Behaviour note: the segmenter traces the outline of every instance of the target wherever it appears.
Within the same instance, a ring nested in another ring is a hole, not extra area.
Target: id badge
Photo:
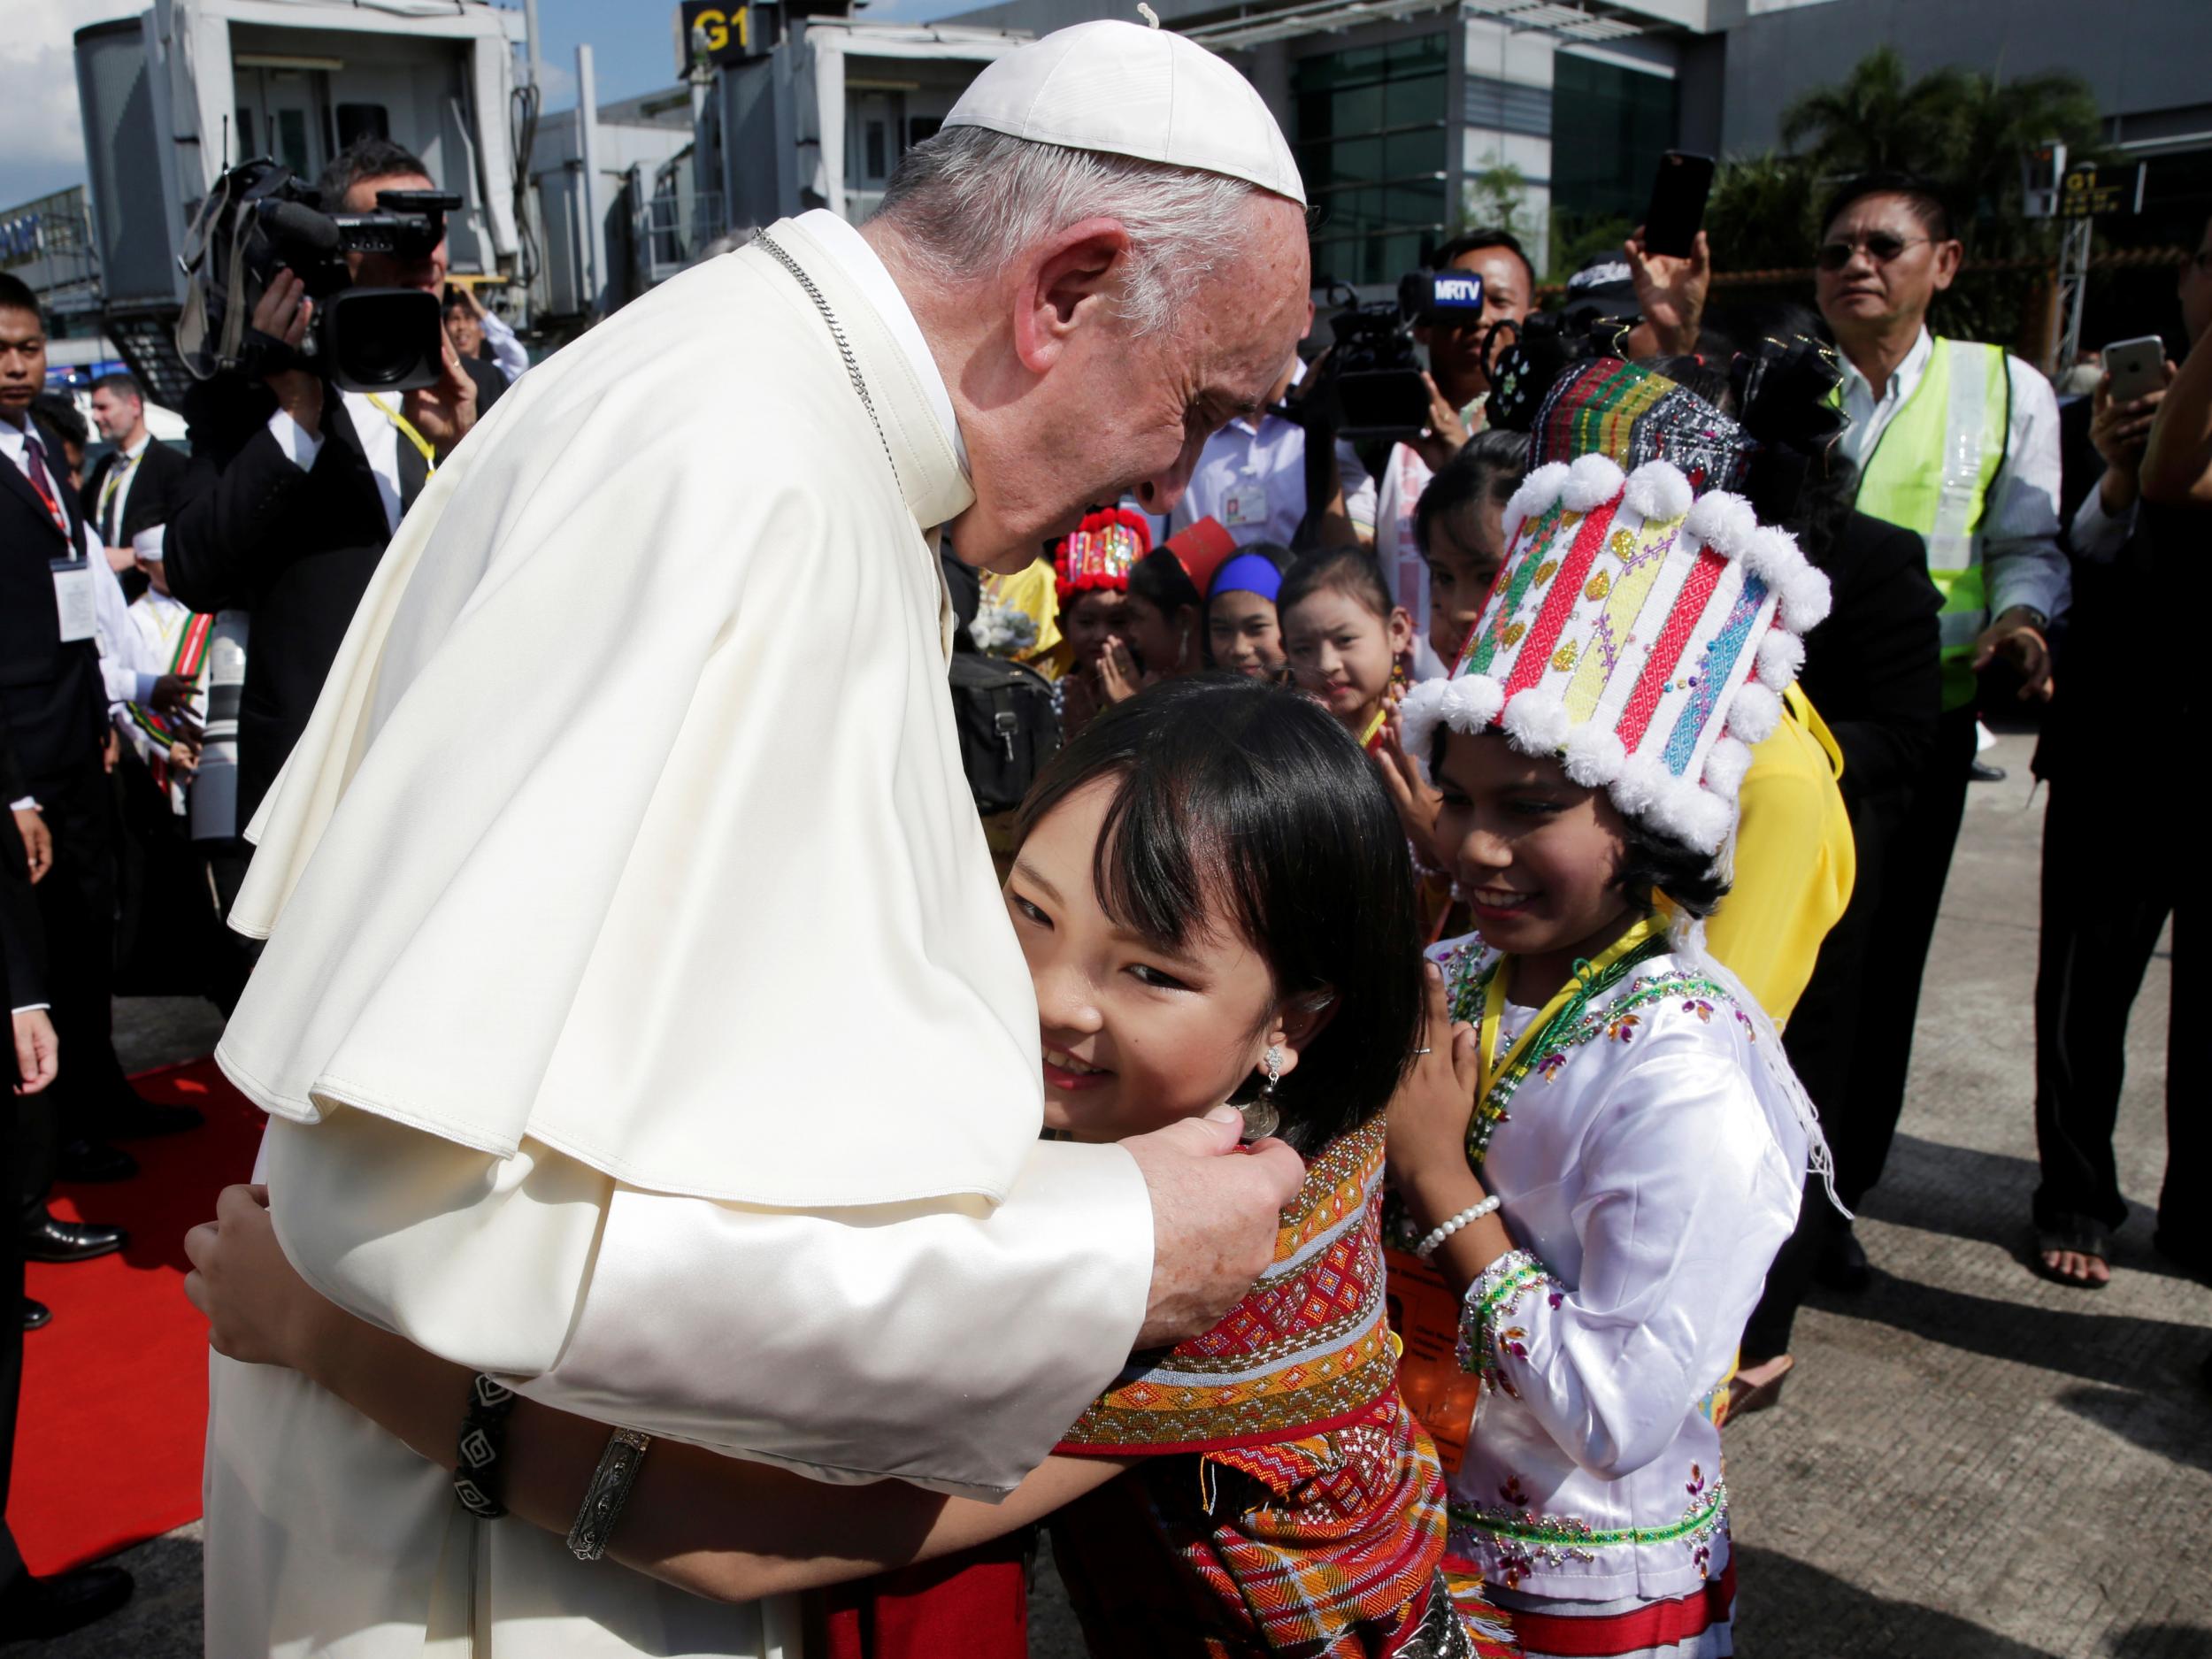
[[[50,564],[59,627],[59,640],[64,643],[92,639],[96,634],[96,607],[93,571],[87,560],[52,560]]]
[[[1224,500],[1223,523],[1231,529],[1263,525],[1267,517],[1267,505],[1263,490],[1258,487],[1248,485],[1228,494]]]

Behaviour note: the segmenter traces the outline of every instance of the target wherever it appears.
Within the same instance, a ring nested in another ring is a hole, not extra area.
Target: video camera
[[[442,375],[443,335],[439,297],[422,289],[356,288],[345,261],[347,252],[386,253],[404,260],[426,258],[445,237],[445,215],[463,205],[457,194],[417,190],[380,190],[376,213],[328,213],[318,192],[272,159],[256,158],[229,170],[211,187],[179,260],[190,282],[176,341],[186,365],[202,380],[227,372],[255,379],[291,368],[305,368],[352,392],[403,391],[434,384]],[[252,327],[252,314],[271,280],[284,268],[298,275],[316,305],[307,337],[295,349]]]
[[[1333,397],[1337,433],[1348,439],[1399,439],[1417,434],[1428,426],[1429,393],[1423,380],[1412,331],[1417,326],[1474,326],[1483,315],[1483,284],[1479,273],[1449,271],[1409,274],[1401,280],[1397,303],[1361,303],[1351,290],[1338,284],[1346,303],[1330,318],[1333,343],[1319,396]]]

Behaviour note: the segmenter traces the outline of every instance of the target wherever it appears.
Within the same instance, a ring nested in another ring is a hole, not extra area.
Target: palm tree
[[[1841,177],[1866,172],[1894,169],[1938,173],[1958,150],[1959,113],[1965,96],[1966,73],[1947,65],[1909,83],[1902,58],[1894,47],[1884,45],[1861,60],[1839,85],[1812,89],[1795,99],[1784,112],[1780,135],[1790,150],[1801,153],[1821,175]]]

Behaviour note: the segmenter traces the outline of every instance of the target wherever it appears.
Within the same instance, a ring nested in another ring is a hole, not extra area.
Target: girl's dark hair
[[[1425,486],[1417,505],[1414,526],[1416,544],[1425,556],[1429,549],[1433,526],[1489,499],[1502,508],[1517,491],[1527,471],[1528,438],[1525,434],[1487,428],[1473,436]]]
[[[1424,990],[1411,872],[1404,834],[1373,764],[1324,707],[1294,690],[1217,672],[1162,683],[1094,717],[1045,769],[1019,810],[1017,844],[1068,796],[1101,778],[1116,780],[1093,863],[1094,888],[1104,913],[1164,951],[1180,948],[1213,906],[1269,964],[1277,998],[1328,1010],[1328,1021],[1277,1093],[1282,1137],[1305,1155],[1362,1124],[1386,1104],[1410,1060],[1422,1019]],[[1260,1087],[1255,1071],[1239,1097]]]
[[[1164,617],[1172,617],[1177,611],[1190,607],[1202,609],[1202,598],[1182,564],[1171,550],[1157,548],[1138,561],[1131,570],[1127,591],[1131,595],[1146,600],[1160,611]]]
[[[1732,884],[1713,857],[1662,833],[1634,815],[1624,812],[1624,853],[1615,875],[1615,885],[1632,902],[1647,910],[1653,907],[1655,894],[1662,893],[1680,910],[1701,918],[1713,914]],[[1440,726],[1429,746],[1428,766],[1432,779],[1440,774],[1449,731]],[[1503,742],[1504,733],[1494,730],[1484,733]]]
[[[1238,549],[1237,557],[1256,556],[1268,561],[1279,572],[1286,572],[1291,565],[1294,557],[1289,549],[1278,542],[1258,541],[1246,545]],[[1201,627],[1202,662],[1206,668],[1213,668],[1215,662],[1210,640],[1210,627]],[[1220,589],[1210,589],[1206,597],[1205,620],[1210,621],[1211,602]],[[1281,605],[1277,603],[1277,615],[1279,622]]]
[[[1360,546],[1341,546],[1316,549],[1300,556],[1290,566],[1277,600],[1278,617],[1286,617],[1291,609],[1319,590],[1334,588],[1354,598],[1386,622],[1394,606],[1377,559],[1371,550]]]

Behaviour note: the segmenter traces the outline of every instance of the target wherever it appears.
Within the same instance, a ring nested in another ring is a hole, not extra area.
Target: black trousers
[[[2170,912],[2173,919],[2171,1001],[2166,1084],[2168,1164],[2158,1211],[2161,1233],[2192,1255],[2212,1250],[2212,1207],[2206,1202],[2207,1180],[2212,1179],[2212,1105],[2204,1094],[2209,1033],[2193,1021],[2197,895],[2189,856],[2177,832],[2162,847],[2131,845],[2124,857],[2111,856],[2112,811],[2085,780],[2054,781],[2045,818],[2041,893],[2042,916],[2036,998],[2036,1125],[2042,1179],[2032,1201],[2036,1225],[2058,1229],[2082,1217],[2116,1229],[2127,1217],[2111,1144],[2124,1079],[2126,1023]]]
[[[4,1517],[10,1491],[23,1362],[24,1335],[20,1310],[24,1295],[25,1274],[19,1229],[0,1225],[0,1517]],[[12,1586],[27,1570],[5,1519],[0,1518],[0,1595]],[[12,1033],[5,1057],[0,1064],[0,1109],[19,1112],[38,1097],[14,1097],[12,1088],[18,1079]],[[0,1133],[0,1192],[16,1190],[15,1146],[12,1136]],[[0,999],[4,999],[6,975],[0,970]],[[6,856],[15,856],[11,838]]]
[[[1836,1164],[1838,1194],[1852,1210],[1879,1180],[1903,1106],[1923,977],[1961,826],[1975,748],[1975,711],[1970,707],[1943,715],[1933,756],[1884,849],[1878,900],[1865,944],[1848,1081],[1834,1112],[1816,1095]],[[1808,1011],[1801,1002],[1792,1026]]]
[[[16,1102],[16,1192],[25,1211],[42,1203],[52,1179],[58,1142],[83,1134],[97,1139],[104,1112],[127,1087],[114,1050],[111,1028],[116,904],[113,804],[104,772],[96,756],[72,776],[35,779],[32,786],[54,843],[54,865],[35,889],[46,943],[51,1014],[59,1044],[60,1064],[55,1082],[41,1095]]]
[[[1898,790],[1884,796],[1849,803],[1857,864],[1851,900],[1821,946],[1816,967],[1784,1031],[1784,1048],[1818,1112],[1832,1148],[1854,1105],[1855,1062],[1864,1048],[1864,991],[1875,970],[1870,960],[1883,911],[1885,877],[1896,838],[1910,814],[1910,794]],[[1741,1347],[1744,1363],[1755,1363],[1789,1351],[1795,1315],[1809,1286],[1821,1254],[1841,1223],[1821,1179],[1806,1180],[1798,1225],[1770,1269],[1765,1289],[1747,1325]]]

